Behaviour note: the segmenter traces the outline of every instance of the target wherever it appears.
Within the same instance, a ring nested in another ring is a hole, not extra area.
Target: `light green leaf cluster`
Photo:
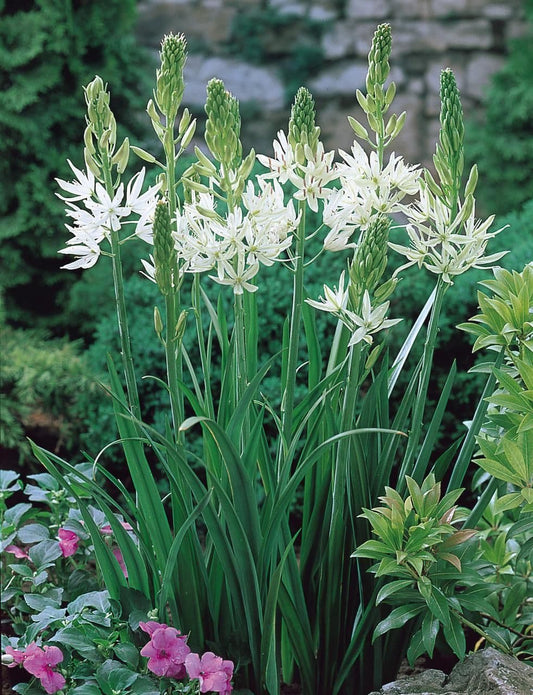
[[[511,485],[515,489],[497,500],[497,508],[501,511],[521,507],[524,512],[533,512],[533,323],[532,319],[533,295],[533,264],[528,264],[522,272],[494,269],[494,279],[479,283],[492,291],[491,297],[479,291],[478,300],[481,312],[459,327],[475,336],[474,350],[484,349],[503,350],[507,362],[500,368],[494,368],[493,372],[497,381],[497,388],[489,398],[488,422],[477,439],[479,450],[476,462],[492,476]]]

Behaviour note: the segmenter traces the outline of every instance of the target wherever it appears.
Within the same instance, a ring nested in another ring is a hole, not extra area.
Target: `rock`
[[[364,89],[366,80],[367,70],[367,63],[358,63],[350,61],[348,64],[340,64],[326,70],[323,70],[318,77],[310,81],[309,88],[313,95],[317,97],[336,96],[346,96],[350,95],[355,96],[356,89]]]
[[[198,55],[190,55],[187,60],[184,73],[185,82],[184,103],[188,105],[199,106],[205,103],[207,82],[214,77],[221,79],[224,83],[226,88],[242,103],[253,102],[267,111],[274,111],[283,107],[285,103],[285,93],[284,88],[274,69],[256,66],[232,59],[219,57],[206,57]]]
[[[484,54],[472,58],[468,64],[466,72],[466,93],[471,96],[480,99],[484,97],[488,85],[489,85],[491,76],[500,69],[503,63],[503,59],[499,56]]]
[[[359,18],[369,19],[369,18],[381,21],[386,21],[390,15],[390,4],[388,0],[372,0],[372,2],[368,2],[368,0],[348,0],[346,8],[346,15],[348,18],[361,19]]]
[[[464,661],[455,666],[449,676],[438,670],[429,670],[396,681],[383,686],[380,691],[375,691],[369,695],[531,695],[533,691],[533,667],[512,657],[490,648],[469,654]]]

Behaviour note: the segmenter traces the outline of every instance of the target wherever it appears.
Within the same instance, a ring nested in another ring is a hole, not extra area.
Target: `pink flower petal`
[[[128,573],[127,568],[125,564],[121,550],[117,547],[112,548],[112,552],[121,568],[125,578],[127,579],[128,577]]]
[[[21,548],[15,545],[10,545],[5,548],[5,552],[9,553],[14,554],[17,559],[29,559],[29,555]]]
[[[77,550],[79,542],[79,536],[74,532],[63,528],[59,528],[58,533],[59,541],[59,545],[61,550],[64,557],[68,557],[74,555]]]

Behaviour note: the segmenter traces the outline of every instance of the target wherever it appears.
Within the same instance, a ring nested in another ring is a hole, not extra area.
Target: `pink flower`
[[[24,661],[23,667],[31,674],[38,678],[46,692],[50,695],[62,689],[67,684],[63,675],[53,670],[56,665],[64,660],[63,654],[59,648],[54,646],[44,646],[43,650],[37,647]]]
[[[200,659],[199,654],[191,653],[185,658],[185,666],[188,674],[191,679],[198,679],[200,683],[200,692],[203,693],[214,691],[227,695],[232,691],[231,681],[233,674],[234,665],[232,661],[224,660],[211,652],[206,652]]]
[[[117,547],[113,547],[115,548],[112,548],[112,552],[119,565],[121,568],[125,578],[127,579],[128,577],[128,573],[127,568],[125,564],[121,550]]]
[[[63,528],[59,528],[58,533],[59,541],[59,545],[61,550],[64,557],[68,557],[74,554],[78,547],[79,539],[78,535],[74,532]]]
[[[109,523],[108,525],[103,526],[100,528],[100,532],[105,535],[109,535],[113,533],[112,529]],[[120,522],[123,528],[128,531],[133,531],[133,527],[128,523],[122,521]]]
[[[155,621],[148,621],[146,622],[139,622],[139,627],[151,637],[156,630],[162,628],[166,628],[169,626]]]
[[[180,679],[186,675],[184,663],[190,649],[186,643],[187,637],[182,635],[174,628],[163,625],[156,627],[157,623],[151,622],[140,624],[141,629],[151,634],[151,639],[142,649],[140,654],[148,658],[147,668],[156,675]]]
[[[8,665],[12,667],[20,663],[26,671],[40,680],[43,687],[48,694],[51,695],[62,689],[65,685],[66,681],[63,675],[53,670],[56,665],[64,660],[63,654],[59,648],[54,646],[44,646],[44,648],[38,647],[33,641],[23,651],[15,649],[9,646],[5,648],[5,653],[13,657],[13,663]]]
[[[21,548],[15,545],[10,545],[5,548],[5,552],[7,552],[13,554],[18,559],[29,559],[29,555]]]
[[[7,645],[5,649],[5,653],[13,657],[13,662],[7,665],[11,668],[17,665],[24,664],[25,660],[37,651],[37,653],[40,649],[35,642],[31,642],[24,650],[19,650]]]

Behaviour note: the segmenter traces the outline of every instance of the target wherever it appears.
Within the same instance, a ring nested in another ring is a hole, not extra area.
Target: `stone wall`
[[[438,129],[440,70],[448,66],[454,70],[467,117],[481,110],[483,96],[491,75],[503,62],[509,40],[522,34],[525,28],[523,0],[144,0],[139,3],[138,38],[157,55],[163,34],[184,32],[189,44],[184,102],[195,114],[202,115],[207,80],[218,76],[241,102],[244,144],[268,153],[277,129],[286,127],[294,88],[304,83],[311,91],[317,104],[318,120],[327,147],[348,149],[354,137],[345,117],[349,114],[359,117],[354,96],[356,88],[364,89],[368,51],[375,26],[384,21],[391,23],[393,34],[391,76],[397,86],[395,112],[408,111],[406,125],[395,146],[409,161],[430,162]]]

